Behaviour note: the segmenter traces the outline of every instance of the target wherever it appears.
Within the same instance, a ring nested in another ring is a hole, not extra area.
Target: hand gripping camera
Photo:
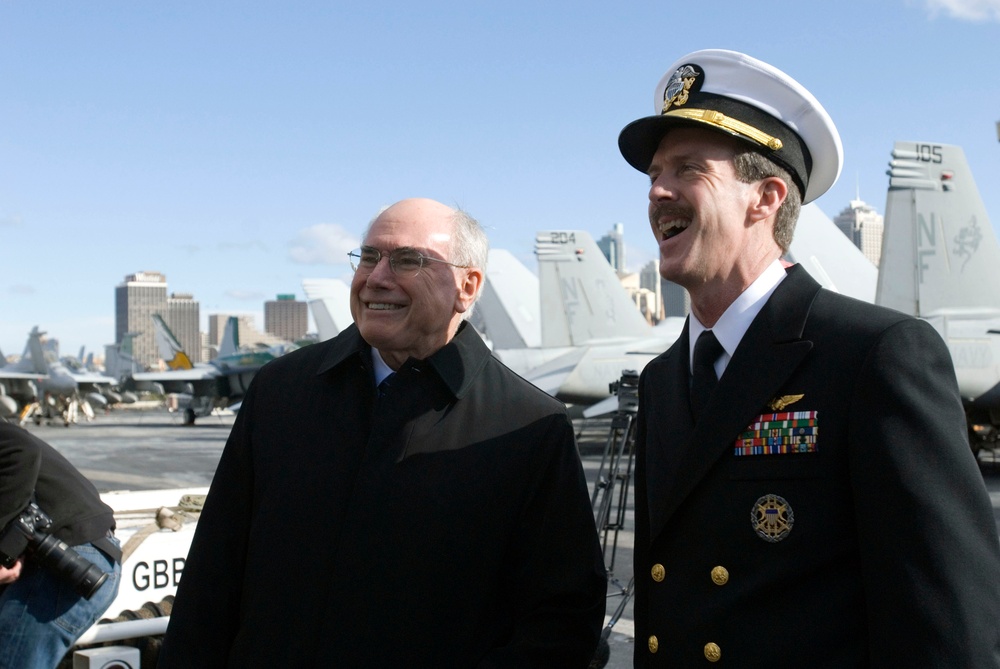
[[[78,593],[89,600],[107,578],[107,574],[63,542],[47,532],[52,527],[52,519],[32,502],[0,532],[0,564],[6,568],[12,567],[20,555],[27,552],[33,560],[69,581]]]

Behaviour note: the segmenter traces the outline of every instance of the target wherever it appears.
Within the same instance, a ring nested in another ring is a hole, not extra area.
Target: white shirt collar
[[[376,388],[386,377],[395,372],[384,361],[376,348],[371,347],[372,361]]]
[[[737,298],[726,310],[712,329],[725,352],[715,364],[716,371],[720,379],[732,356],[749,327],[777,286],[785,278],[786,273],[781,261],[776,259]],[[689,321],[689,369],[693,368],[693,358],[695,342],[702,331],[707,329],[692,312]]]

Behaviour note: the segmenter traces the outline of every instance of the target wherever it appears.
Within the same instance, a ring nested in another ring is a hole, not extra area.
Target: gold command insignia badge
[[[794,516],[792,508],[784,498],[770,493],[761,497],[755,502],[751,512],[751,525],[758,536],[768,542],[775,543],[785,539],[792,529],[794,522]]]
[[[682,106],[687,102],[690,89],[702,72],[692,65],[683,65],[672,74],[664,90],[663,103],[661,114],[665,114],[672,106]]]
[[[786,407],[800,400],[804,397],[804,394],[798,394],[796,395],[787,395],[774,398],[769,402],[768,407],[773,411],[781,411]]]

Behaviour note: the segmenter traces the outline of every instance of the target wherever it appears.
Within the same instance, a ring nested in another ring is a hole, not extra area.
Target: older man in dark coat
[[[657,87],[657,115],[635,121],[623,130],[618,143],[629,163],[649,176],[650,223],[661,252],[660,273],[691,293],[691,315],[680,340],[643,370],[639,387],[636,469],[636,667],[688,667],[713,664],[736,667],[997,667],[1000,636],[1000,546],[986,490],[965,436],[965,420],[947,347],[928,323],[826,291],[799,266],[785,268],[779,260],[789,245],[800,205],[821,195],[839,175],[843,154],[835,126],[814,97],[786,74],[745,54],[709,49],[680,58]]]
[[[597,644],[604,614],[605,574],[584,478],[566,409],[500,364],[464,319],[482,284],[487,240],[476,222],[463,213],[429,200],[404,200],[378,215],[353,258],[352,311],[356,323],[332,340],[291,353],[262,368],[251,386],[224,452],[189,555],[160,662],[161,667],[278,666],[373,667],[586,667]]]

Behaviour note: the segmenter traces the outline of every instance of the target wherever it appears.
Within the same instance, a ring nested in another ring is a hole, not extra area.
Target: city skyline
[[[882,3],[778,4],[765,10],[742,2],[688,6],[682,26],[674,30],[661,3],[632,2],[590,7],[560,2],[480,6],[440,1],[349,7],[309,0],[275,3],[64,4],[0,2],[0,74],[9,92],[0,105],[0,351],[17,355],[35,324],[61,341],[64,351],[100,350],[115,339],[113,286],[127,273],[148,269],[169,275],[171,292],[196,295],[203,313],[251,314],[263,324],[263,302],[281,293],[300,293],[303,278],[350,278],[346,255],[379,208],[405,197],[425,196],[463,207],[484,224],[494,247],[508,250],[532,269],[534,233],[544,229],[586,229],[597,239],[616,224],[623,224],[629,269],[637,269],[656,256],[644,211],[648,180],[623,162],[615,141],[625,123],[653,112],[652,90],[670,62],[687,52],[708,47],[735,48],[767,61],[795,76],[827,107],[844,140],[845,164],[839,182],[816,204],[831,219],[856,195],[883,212],[890,152],[897,139],[962,145],[995,227],[1000,213],[1000,158],[995,122],[1000,118],[1000,89],[994,86],[1000,25],[1000,0],[888,0]]]

